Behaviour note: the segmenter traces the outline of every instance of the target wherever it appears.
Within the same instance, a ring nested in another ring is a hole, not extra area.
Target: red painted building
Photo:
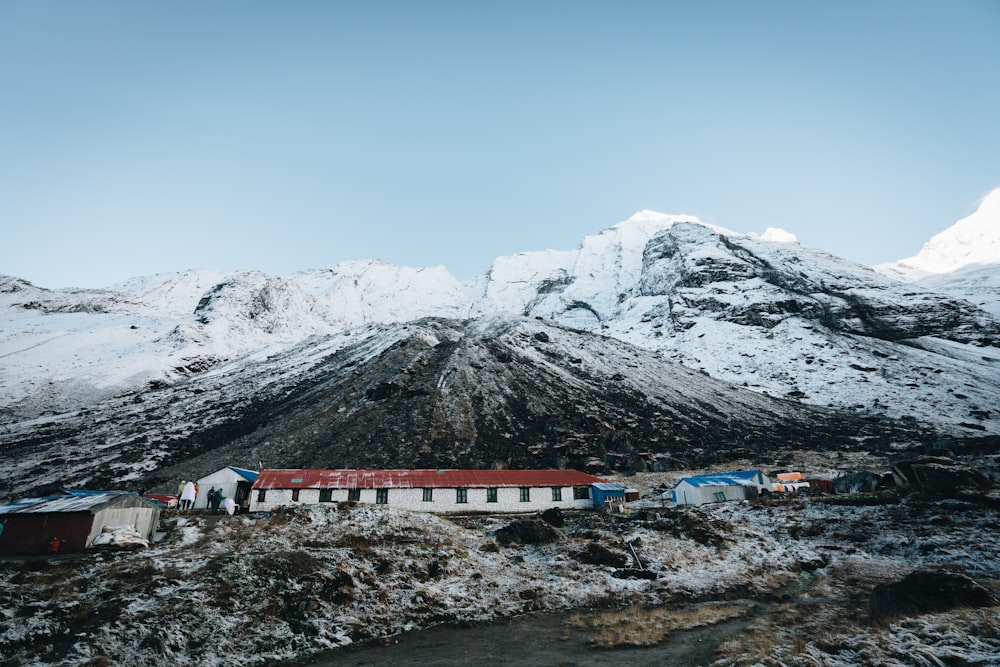
[[[112,492],[70,492],[56,496],[26,499],[0,507],[0,552],[15,553],[49,553],[55,540],[60,552],[81,551],[88,548],[105,527],[114,528],[129,524],[146,539],[151,541],[159,520],[160,509],[157,505],[132,493]]]

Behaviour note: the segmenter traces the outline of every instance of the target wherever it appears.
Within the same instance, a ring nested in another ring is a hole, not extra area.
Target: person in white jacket
[[[229,516],[233,515],[238,507],[235,503],[232,497],[228,496],[223,499],[223,507]]]
[[[197,493],[194,481],[187,481],[180,498],[180,510],[189,510],[193,508]]]

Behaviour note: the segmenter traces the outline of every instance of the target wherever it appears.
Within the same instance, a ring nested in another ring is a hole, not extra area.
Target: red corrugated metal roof
[[[602,478],[574,470],[387,470],[327,470],[305,469],[262,470],[252,488],[258,489],[331,488],[343,489],[400,488],[447,488],[466,487],[470,488],[507,487],[581,486],[605,482]]]

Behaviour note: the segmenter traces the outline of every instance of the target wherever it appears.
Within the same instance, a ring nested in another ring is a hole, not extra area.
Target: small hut
[[[682,478],[670,493],[672,500],[675,504],[699,505],[703,504],[756,498],[762,490],[768,490],[768,479],[760,471],[754,470],[742,471],[711,474]]]
[[[102,534],[103,529],[130,526],[146,539],[151,541],[159,521],[160,511],[159,506],[133,493],[110,491],[64,491],[59,495],[26,499],[0,507],[0,552],[15,553],[42,553],[52,551],[81,551],[93,545],[94,539]]]
[[[593,494],[593,505],[596,507],[603,507],[609,509],[615,509],[622,510],[626,501],[626,487],[618,484],[607,482],[600,482],[592,484]]]
[[[208,494],[212,488],[221,489],[224,497],[232,497],[243,512],[249,509],[251,489],[259,474],[259,472],[230,466],[228,466],[195,481],[198,486],[198,494],[195,500],[194,508],[205,508],[209,507]]]

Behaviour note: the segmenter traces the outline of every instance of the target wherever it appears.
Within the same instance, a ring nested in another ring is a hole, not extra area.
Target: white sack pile
[[[149,544],[133,526],[127,524],[122,526],[114,527],[106,526],[102,528],[102,533],[95,537],[91,546],[107,546],[123,548],[148,548]]]

